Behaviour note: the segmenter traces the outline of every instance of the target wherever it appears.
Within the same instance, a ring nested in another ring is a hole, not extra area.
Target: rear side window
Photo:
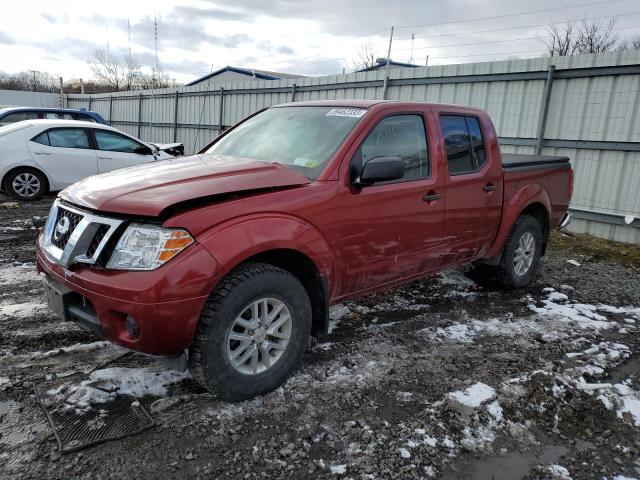
[[[448,162],[448,169],[450,174],[454,175],[473,171],[475,168],[470,149],[470,140],[464,116],[444,115],[440,117],[444,138]]]
[[[44,145],[50,146],[50,142],[48,134],[48,132],[44,132],[32,139],[33,142]]]
[[[371,131],[354,156],[352,164],[354,171],[360,172],[362,168],[369,160],[379,157],[400,157],[404,160],[405,172],[403,179],[425,178],[429,176],[429,165],[425,127],[422,116],[413,114],[414,115],[398,115],[385,118]]]
[[[66,129],[53,129],[48,131],[49,143],[50,147],[71,148],[89,149],[90,147],[89,140],[86,131],[82,129],[64,128]]]
[[[135,150],[142,145],[127,137],[113,132],[93,129],[97,144],[99,150],[131,153],[135,153]]]
[[[478,119],[475,117],[466,117],[467,126],[468,128],[472,152],[476,162],[477,168],[481,168],[484,164],[486,160],[485,150],[481,130]]]
[[[86,121],[90,122],[97,123],[97,122],[92,116],[84,114],[77,114],[76,117],[76,119],[82,121]]]
[[[8,124],[26,120],[37,119],[38,117],[38,112],[27,111],[25,112],[17,112],[11,113],[7,115],[0,119],[0,125],[6,125]]]
[[[448,162],[448,168],[450,175],[456,175],[473,172],[478,170],[486,163],[486,153],[483,141],[481,128],[477,117],[457,115],[442,115],[440,116]]]
[[[69,120],[73,120],[73,116],[71,114],[58,112],[44,112],[42,118],[49,119]]]

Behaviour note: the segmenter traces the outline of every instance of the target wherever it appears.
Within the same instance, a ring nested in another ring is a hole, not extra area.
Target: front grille
[[[71,235],[80,222],[83,218],[83,216],[77,213],[62,208],[59,208],[52,235],[51,242],[57,247],[63,250],[65,247]],[[69,224],[67,229],[64,233],[60,233],[56,230],[60,222],[64,217],[68,218]]]
[[[98,228],[92,239],[90,244],[86,252],[86,257],[92,257],[96,251],[100,243],[103,239],[109,230],[109,225],[101,224]]]

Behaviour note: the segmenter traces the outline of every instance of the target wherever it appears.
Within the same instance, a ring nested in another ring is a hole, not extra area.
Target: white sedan
[[[0,189],[14,198],[21,200],[36,200],[47,192],[60,190],[86,177],[126,167],[175,157],[164,149],[178,155],[182,144],[157,145],[144,142],[108,126],[84,121],[52,120],[29,120],[16,123],[0,128]]]

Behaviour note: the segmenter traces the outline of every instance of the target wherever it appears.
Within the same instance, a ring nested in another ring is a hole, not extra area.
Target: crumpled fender
[[[315,227],[298,217],[276,213],[260,213],[262,214],[247,215],[219,225],[199,235],[197,239],[209,252],[220,265],[222,271],[216,276],[220,278],[246,259],[263,252],[275,249],[288,249],[297,251],[304,254],[312,260],[321,275],[328,279],[333,279],[335,271],[333,251],[325,237]]]
[[[500,226],[495,239],[492,245],[483,256],[484,259],[491,259],[498,256],[501,252],[516,221],[522,212],[530,205],[537,203],[543,204],[550,218],[551,211],[551,202],[548,194],[542,185],[538,184],[529,184],[515,191],[510,191],[508,184],[505,189],[505,199]]]

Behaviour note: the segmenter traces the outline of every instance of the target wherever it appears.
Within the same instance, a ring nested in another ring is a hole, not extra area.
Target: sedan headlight
[[[133,270],[154,270],[168,261],[194,242],[190,234],[184,230],[178,229],[172,229],[136,224],[132,224],[126,230],[120,239],[107,265],[108,269]]]

